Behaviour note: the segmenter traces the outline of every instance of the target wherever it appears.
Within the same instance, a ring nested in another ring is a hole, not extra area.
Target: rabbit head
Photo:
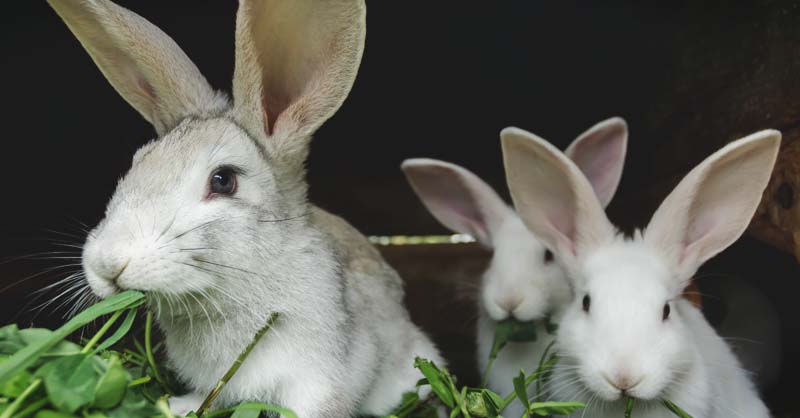
[[[429,159],[410,159],[403,162],[402,167],[411,185],[429,211],[445,226],[453,231],[471,235],[485,247],[493,251],[493,257],[482,281],[480,297],[482,307],[494,321],[500,321],[510,316],[523,321],[541,319],[570,297],[570,290],[562,269],[551,251],[526,228],[514,210],[507,205],[488,184],[467,169],[447,162]],[[566,153],[583,170],[604,206],[610,202],[615,192],[621,176],[627,144],[627,125],[622,118],[611,118],[597,124],[579,136],[568,148]]]
[[[577,381],[592,394],[608,401],[617,399],[624,394],[646,400],[661,397],[693,367],[692,357],[706,341],[695,341],[689,336],[703,316],[681,298],[681,293],[699,266],[734,242],[745,230],[757,206],[771,173],[780,143],[780,133],[772,130],[762,131],[731,143],[709,157],[690,172],[659,207],[646,229],[629,238],[620,236],[608,219],[589,182],[574,163],[546,141],[520,129],[507,128],[501,134],[507,176],[513,200],[526,226],[561,259],[576,295],[564,312],[557,337],[560,356],[577,377]]]
[[[214,90],[173,40],[151,23],[132,12],[106,0],[48,0],[119,94],[155,127],[158,137],[137,151],[130,170],[119,183],[100,224],[91,233],[84,247],[83,262],[88,282],[96,294],[103,298],[123,288],[177,296],[192,292],[232,292],[228,284],[220,282],[220,272],[253,271],[255,263],[279,258],[298,224],[303,226],[308,208],[304,167],[312,133],[341,106],[354,81],[365,42],[365,6],[363,0],[241,0],[236,22],[233,100]]]

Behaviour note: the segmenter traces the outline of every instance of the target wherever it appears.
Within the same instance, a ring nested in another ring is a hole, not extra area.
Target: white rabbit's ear
[[[691,171],[667,197],[653,216],[644,236],[646,241],[663,252],[676,271],[676,280],[687,281],[705,261],[722,251],[739,238],[748,225],[761,199],[771,174],[780,147],[781,133],[774,130],[765,130],[733,142],[714,153]]]
[[[549,248],[566,260],[575,259],[587,251],[613,238],[615,230],[608,220],[592,186],[577,166],[559,150],[546,141],[526,131],[513,127],[504,129],[501,133],[504,161],[508,183],[517,212],[527,227]]]
[[[267,148],[279,158],[305,159],[310,135],[342,105],[354,82],[364,48],[366,7],[363,0],[240,0],[236,32],[236,59],[233,86],[235,117],[251,134],[262,140]]]
[[[453,231],[471,235],[487,248],[492,248],[497,229],[504,220],[513,215],[513,211],[497,194],[491,187],[473,173],[462,167],[442,161],[430,159],[419,158],[405,160],[401,166],[410,184],[430,212],[445,226]]]
[[[171,129],[187,116],[219,113],[227,107],[227,100],[221,95],[214,91],[192,62],[171,38],[141,16],[106,0],[47,0],[75,35],[116,91],[162,134]]]
[[[565,153],[581,170],[592,185],[595,192],[603,207],[607,206],[612,199],[617,189],[622,175],[627,147],[628,132],[627,125],[624,119],[618,117],[614,117],[598,123],[579,136],[567,149]]]

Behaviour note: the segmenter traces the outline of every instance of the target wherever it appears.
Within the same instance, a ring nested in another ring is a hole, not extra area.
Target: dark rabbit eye
[[[544,261],[546,264],[552,262],[554,259],[554,254],[549,250],[545,250],[544,255]]]
[[[667,320],[669,317],[671,309],[669,303],[666,303],[663,308],[662,319],[663,320]]]
[[[590,296],[588,294],[584,296],[582,303],[583,310],[588,313],[590,308],[591,302]]]
[[[236,190],[236,173],[231,168],[221,168],[213,173],[210,179],[210,193],[215,194],[232,195]]]

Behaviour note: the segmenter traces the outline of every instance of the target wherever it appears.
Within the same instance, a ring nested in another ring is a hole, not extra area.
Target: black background
[[[700,6],[675,1],[656,6],[627,1],[599,6],[594,2],[499,1],[495,2],[404,2],[372,0],[368,5],[367,44],[358,79],[344,107],[315,135],[308,167],[312,201],[343,216],[367,234],[421,234],[446,232],[424,210],[406,184],[398,166],[404,158],[424,156],[448,160],[470,168],[507,196],[502,170],[498,131],[509,124],[528,129],[562,147],[591,125],[610,116],[624,116],[630,125],[630,148],[620,191],[609,209],[610,218],[627,229],[646,222],[655,204],[641,192],[660,179],[654,169],[659,149],[673,140],[669,131],[655,129],[650,117],[658,110],[684,111],[664,101],[680,75],[683,50],[696,41],[685,30],[700,25],[730,46],[746,40],[754,24],[769,27],[763,4],[797,14],[796,2],[710,3]],[[151,127],[113,91],[71,33],[43,0],[4,3],[0,27],[3,135],[0,156],[0,257],[8,258],[56,249],[54,239],[81,244],[80,222],[92,226],[100,219],[118,178],[125,173],[135,150],[155,135]],[[180,44],[216,88],[229,90],[232,75],[235,1],[120,2],[155,23]],[[795,333],[797,268],[793,259],[746,237],[725,254],[708,264],[706,271],[747,276],[761,284],[780,307],[787,335]],[[33,311],[21,309],[31,299],[31,292],[55,280],[56,274],[45,274],[2,291],[0,319],[31,322]],[[3,287],[54,264],[18,259],[0,265]],[[37,317],[36,324],[53,324],[61,315],[47,310]],[[799,351],[793,336],[785,347],[789,357]],[[769,54],[798,54],[796,50],[770,50]],[[702,155],[687,157],[688,165],[698,162]]]

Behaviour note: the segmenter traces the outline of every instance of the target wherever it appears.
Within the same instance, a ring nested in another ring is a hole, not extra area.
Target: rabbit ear
[[[627,146],[628,131],[626,122],[622,118],[614,117],[598,123],[579,136],[567,149],[565,153],[580,169],[592,185],[596,195],[603,207],[607,206],[613,198],[619,184],[623,169]]]
[[[781,133],[774,130],[765,130],[733,142],[713,154],[696,167],[683,179],[663,202],[652,218],[644,236],[646,241],[663,252],[677,272],[676,279],[686,282],[704,262],[729,246],[745,231],[760,201],[769,179],[780,147]]]
[[[513,216],[513,211],[496,193],[491,187],[474,174],[462,167],[443,161],[419,158],[405,160],[401,166],[410,184],[430,212],[445,226],[454,231],[471,235],[485,246],[491,248],[497,229],[508,216]]]
[[[196,67],[171,38],[142,17],[109,1],[103,0],[47,0],[84,47],[98,67],[118,93],[152,124],[160,135],[171,129],[187,116],[219,113],[228,106],[226,98],[214,91]]]
[[[588,250],[614,237],[615,229],[608,220],[592,186],[577,166],[560,151],[546,141],[526,131],[516,128],[505,128],[501,133],[504,161],[508,183],[517,212],[529,229],[552,250],[565,260],[578,258]]]
[[[366,6],[363,0],[241,0],[237,16],[236,43],[236,59],[233,86],[235,117],[250,133],[261,140],[276,157],[294,159],[301,164],[305,158],[310,135],[341,106],[354,82],[364,47]]]

